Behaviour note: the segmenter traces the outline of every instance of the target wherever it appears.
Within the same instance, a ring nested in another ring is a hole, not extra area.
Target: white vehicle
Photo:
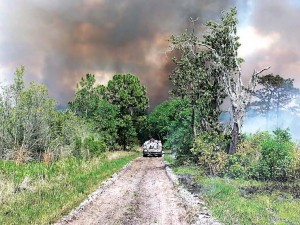
[[[161,141],[151,138],[150,140],[146,141],[143,145],[143,155],[144,157],[149,156],[157,156],[161,157],[163,153],[162,149],[162,145]]]

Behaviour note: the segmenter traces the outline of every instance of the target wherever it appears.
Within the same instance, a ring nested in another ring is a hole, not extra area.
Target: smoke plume
[[[299,39],[300,33],[298,28],[300,25],[300,5],[298,0],[289,0],[285,1],[275,0],[267,0],[263,1],[255,0],[249,0],[244,3],[245,16],[247,19],[247,28],[240,27],[241,40],[245,51],[244,57],[245,61],[243,68],[245,74],[251,74],[254,69],[260,69],[267,66],[272,66],[268,73],[278,74],[285,78],[293,78],[295,87],[300,87],[300,50]],[[262,116],[254,116],[256,117],[247,116],[245,122],[243,129],[244,132],[251,133],[258,131],[267,130],[271,131],[277,128],[289,128],[293,138],[300,140],[299,129],[299,124],[300,114],[283,109],[278,112],[271,111],[269,120]]]
[[[0,2],[0,28],[1,32],[0,39],[0,68],[1,76],[5,76],[9,80],[15,68],[20,65],[24,65],[27,69],[27,80],[36,80],[44,83],[49,87],[50,96],[58,99],[59,104],[65,104],[72,99],[76,85],[80,78],[87,73],[95,73],[98,83],[106,83],[114,74],[131,73],[138,75],[143,83],[147,87],[152,106],[167,98],[169,87],[168,76],[170,72],[170,62],[165,53],[168,46],[168,39],[171,34],[178,34],[188,27],[190,17],[199,17],[199,25],[208,19],[216,19],[222,11],[234,5],[232,0],[219,1],[215,0],[189,0],[185,1],[179,0],[117,0],[54,0],[50,1],[42,0],[6,0]]]
[[[267,66],[271,66],[271,69],[266,73],[278,74],[286,78],[291,78],[295,79],[295,85],[300,88],[300,81],[299,77],[300,73],[300,47],[299,42],[300,32],[298,28],[300,25],[300,16],[299,12],[300,8],[300,4],[298,0],[289,0],[285,1],[277,0],[266,0],[262,1],[256,0],[247,0],[243,5],[246,10],[245,17],[247,17],[247,25],[248,29],[244,29],[240,27],[242,38],[242,47],[248,48],[248,54],[244,54],[245,62],[243,68],[246,74],[251,74],[255,68],[260,69]]]

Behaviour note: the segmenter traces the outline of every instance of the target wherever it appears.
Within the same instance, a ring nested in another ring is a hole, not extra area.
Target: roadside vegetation
[[[140,82],[137,76],[129,74],[114,76],[107,86],[97,85],[94,74],[88,74],[81,79],[76,90],[74,99],[69,102],[69,107],[65,110],[57,110],[57,102],[48,96],[48,91],[46,85],[30,82],[27,86],[24,81],[25,68],[22,66],[16,70],[13,83],[2,87],[0,94],[0,224],[48,224],[54,222],[77,206],[106,179],[119,170],[126,164],[139,156],[136,150],[140,144],[141,130],[148,105],[148,99],[145,88]]]
[[[171,155],[171,151],[167,154],[165,158],[176,173],[183,176],[182,179],[183,184],[195,194],[200,194],[215,217],[225,224],[298,224],[300,220],[300,183],[299,179],[300,171],[300,151],[297,145],[293,143],[287,130],[282,130],[278,129],[272,133],[266,132],[261,132],[243,137],[239,146],[236,154],[230,155],[222,151],[218,150],[218,146],[225,145],[223,141],[219,142],[215,139],[211,140],[211,137],[204,136],[196,139],[192,150],[196,158],[191,157],[189,161],[183,161]]]
[[[250,77],[248,85],[243,84],[241,65],[244,59],[238,57],[239,39],[237,35],[237,10],[233,8],[223,14],[220,21],[207,21],[205,32],[197,34],[196,20],[191,19],[192,30],[180,35],[175,35],[170,38],[170,53],[174,55],[173,60],[175,68],[170,76],[170,80],[174,86],[171,92],[172,99],[166,101],[156,107],[149,115],[147,119],[150,134],[157,134],[164,142],[165,149],[169,149],[165,155],[165,159],[179,176],[181,182],[191,191],[202,196],[213,215],[225,224],[299,224],[300,218],[300,197],[299,193],[300,177],[300,150],[296,140],[292,139],[292,135],[289,129],[280,128],[278,120],[281,112],[293,114],[296,118],[299,110],[299,89],[293,87],[293,79],[284,79],[280,75],[262,74],[269,70],[269,65],[254,72]],[[242,133],[243,121],[247,118],[259,116],[265,119],[268,131],[260,131],[250,134]],[[275,127],[268,126],[273,120],[277,121]],[[225,102],[230,107],[225,110],[221,105]]]
[[[96,190],[100,183],[105,180],[135,158],[139,156],[139,153],[129,152],[115,152],[113,153],[107,153],[103,154],[99,157],[88,159],[69,158],[52,163],[34,162],[24,164],[20,164],[10,161],[1,161],[0,166],[1,170],[0,175],[0,224],[47,224],[55,222],[62,216],[66,214],[81,203],[91,193]]]
[[[105,151],[118,149],[129,150],[140,142],[138,138],[142,134],[140,132],[148,106],[148,100],[145,87],[141,85],[139,79],[135,76],[130,74],[122,75],[115,75],[106,87],[102,85],[95,85],[95,76],[89,73],[79,81],[74,100],[69,102],[69,108],[63,111],[56,110],[57,105],[56,101],[48,96],[48,91],[46,86],[32,82],[26,88],[23,76],[25,72],[25,68],[21,67],[16,70],[13,84],[2,87],[0,95],[0,159],[9,160],[14,160],[21,163],[33,161],[54,161],[60,158],[71,156],[87,158],[99,155]]]

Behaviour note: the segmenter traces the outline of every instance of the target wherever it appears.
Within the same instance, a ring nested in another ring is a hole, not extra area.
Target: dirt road
[[[125,169],[118,179],[109,187],[100,194],[92,203],[85,207],[83,211],[77,215],[70,221],[65,221],[59,224],[85,224],[117,225],[122,224],[131,225],[141,225],[139,224],[152,225],[156,224],[165,225],[181,225],[188,224],[187,219],[187,213],[172,183],[167,176],[164,163],[162,158],[147,158],[138,159]]]

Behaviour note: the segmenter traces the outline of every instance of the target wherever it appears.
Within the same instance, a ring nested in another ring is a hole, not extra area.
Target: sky
[[[21,65],[26,67],[25,81],[33,80],[47,85],[50,97],[57,99],[59,105],[65,105],[73,98],[76,86],[82,76],[88,73],[94,73],[98,83],[105,84],[115,74],[122,74],[131,73],[140,77],[141,81],[147,88],[151,106],[158,104],[167,98],[170,85],[168,78],[172,68],[172,64],[167,54],[168,40],[171,34],[179,34],[190,28],[189,18],[200,18],[197,22],[200,36],[206,20],[220,18],[222,12],[233,6],[237,6],[239,22],[238,32],[242,46],[239,53],[245,60],[242,69],[246,81],[255,69],[259,70],[267,66],[272,66],[268,73],[279,74],[284,77],[295,79],[295,86],[300,88],[300,0],[294,0],[150,0],[30,0],[0,0],[0,85],[4,85],[12,81],[14,70]]]

